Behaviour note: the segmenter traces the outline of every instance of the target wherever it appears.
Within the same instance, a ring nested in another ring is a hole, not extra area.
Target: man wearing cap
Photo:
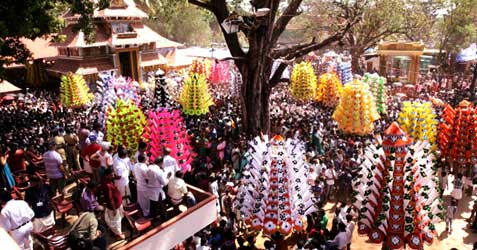
[[[97,137],[93,134],[89,134],[88,138],[91,143],[84,148],[81,154],[81,155],[83,159],[84,169],[88,174],[92,175],[94,180],[98,183],[99,183],[99,173],[100,161],[98,160],[92,159],[92,156],[102,149],[100,145],[96,143]]]
[[[65,185],[65,177],[66,173],[63,164],[63,159],[60,154],[56,150],[56,144],[53,140],[49,144],[49,150],[43,154],[43,158],[46,174],[49,179],[49,182],[55,195],[57,192],[62,193]]]
[[[25,201],[21,200],[16,200],[12,199],[11,195],[8,191],[0,190],[0,207],[2,208],[0,214],[0,226],[7,231],[20,248],[20,249],[27,250],[33,249],[33,242],[31,236],[32,228],[33,228],[31,220],[32,220],[34,216],[34,212],[28,205]]]

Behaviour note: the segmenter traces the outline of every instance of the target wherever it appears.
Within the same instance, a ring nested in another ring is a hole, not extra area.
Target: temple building
[[[79,20],[79,15],[68,12],[63,15],[66,25],[59,37],[63,38],[58,42],[49,44],[57,48],[58,54],[54,63],[47,68],[48,73],[58,77],[69,72],[83,75],[88,82],[95,82],[98,73],[105,72],[114,72],[119,75],[130,77],[139,82],[146,81],[148,73],[167,66],[166,56],[182,45],[164,38],[142,23],[149,16],[135,6],[134,0],[112,0],[109,8],[95,11],[94,16],[96,27],[96,40],[92,43],[87,43],[83,31],[75,31],[75,23]]]

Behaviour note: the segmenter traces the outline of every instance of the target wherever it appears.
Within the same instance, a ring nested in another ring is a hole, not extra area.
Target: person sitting
[[[84,212],[85,211],[93,212],[96,211],[103,211],[104,209],[98,202],[95,194],[97,190],[97,186],[96,181],[92,180],[88,182],[87,186],[83,189],[80,200],[81,206]]]
[[[94,213],[90,212],[83,212],[79,217],[74,223],[71,228],[69,232],[69,243],[72,249],[73,250],[105,250],[107,247],[107,240],[102,230],[101,232],[100,226],[96,217]]]
[[[188,192],[187,187],[185,182],[182,178],[183,174],[179,171],[175,172],[175,176],[171,178],[168,184],[168,195],[172,204],[175,208],[176,209],[178,210],[178,206],[182,203],[184,198],[187,194]]]
[[[53,191],[49,185],[43,183],[39,177],[34,175],[30,177],[31,186],[26,191],[25,196],[25,200],[32,208],[35,214],[33,221],[33,232],[40,233],[50,228],[55,225],[54,213],[51,205],[50,200],[53,196]]]

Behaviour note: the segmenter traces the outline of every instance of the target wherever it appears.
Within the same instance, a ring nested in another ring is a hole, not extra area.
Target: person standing
[[[137,195],[137,201],[141,208],[144,216],[148,218],[150,211],[150,202],[148,198],[149,197],[148,193],[147,183],[148,185],[147,172],[149,171],[148,167],[146,163],[146,157],[143,153],[138,156],[138,163],[134,164],[133,173],[136,181]]]
[[[122,233],[121,226],[121,221],[123,217],[122,197],[119,191],[113,182],[114,178],[114,174],[113,169],[109,168],[105,170],[102,185],[101,183],[100,191],[105,199],[106,203],[105,208],[105,220],[108,226],[111,230],[117,237],[121,239],[125,239],[125,235]]]
[[[56,153],[57,151],[60,155],[63,161],[63,165],[66,173],[68,173],[68,169],[69,167],[67,164],[66,144],[63,134],[64,132],[62,128],[61,128],[56,132],[56,136],[52,138],[56,145]]]
[[[66,145],[66,157],[68,165],[70,168],[70,170],[74,170],[76,171],[80,170],[79,154],[78,147],[79,139],[77,135],[75,134],[71,128],[67,127],[65,130],[66,134],[64,138]]]
[[[100,178],[101,177],[102,177],[104,173],[105,170],[109,168],[113,165],[113,160],[112,155],[108,152],[110,148],[111,144],[110,142],[104,141],[100,143],[101,149],[101,150],[95,153],[91,158],[92,159],[100,162],[100,166],[98,169]]]
[[[113,170],[115,174],[115,180],[114,182],[120,193],[123,199],[123,205],[125,205],[126,199],[126,198],[130,196],[129,183],[130,168],[130,164],[131,164],[129,159],[127,156],[127,151],[124,149],[120,149],[118,152],[118,157],[114,160],[113,165]]]
[[[46,174],[49,180],[49,182],[54,193],[56,195],[57,192],[62,193],[65,186],[65,175],[66,177],[65,170],[63,164],[63,160],[60,154],[56,150],[56,143],[53,141],[49,143],[49,150],[43,156]]]
[[[79,148],[80,152],[88,145],[87,140],[90,133],[89,129],[87,128],[86,123],[81,123],[80,126],[80,128],[77,133],[78,135],[79,142],[78,143]]]
[[[0,190],[0,207],[2,208],[0,214],[0,227],[6,230],[22,250],[29,250],[33,249],[33,243],[32,239],[31,234],[33,227],[31,220],[34,218],[35,213],[28,205],[25,201],[21,200],[16,200],[12,199],[11,195],[8,191]]]
[[[100,162],[98,159],[94,159],[93,156],[94,155],[101,150],[101,146],[100,145],[96,143],[97,139],[95,135],[90,135],[88,138],[90,142],[90,144],[85,147],[82,151],[81,155],[83,159],[84,169],[87,173],[91,175],[98,184],[100,180],[99,175]]]
[[[168,175],[167,177],[162,169],[163,158],[159,157],[154,161],[154,164],[148,166],[149,169],[147,173],[147,178],[148,182],[147,185],[150,203],[150,217],[155,218],[157,214],[157,210],[159,210],[159,215],[162,223],[166,220],[165,199],[166,198],[163,189],[168,183]]]
[[[352,239],[355,226],[355,222],[353,221],[353,217],[351,214],[347,214],[346,216],[347,226],[346,224],[347,240],[346,242],[347,250],[350,250],[351,248]]]
[[[38,176],[34,175],[35,176],[30,177],[31,186],[26,191],[25,196],[25,200],[32,208],[35,214],[33,221],[33,232],[40,233],[55,225],[54,213],[51,205],[50,201],[53,195],[53,192],[51,188],[48,184],[44,184]]]
[[[462,173],[458,173],[453,182],[453,189],[451,193],[452,198],[456,200],[456,204],[458,205],[459,200],[462,199],[463,193],[463,188],[464,184],[463,177]]]
[[[168,177],[170,172],[172,177],[173,176],[174,176],[176,172],[181,170],[178,164],[176,159],[170,155],[171,153],[171,149],[166,147],[163,150],[163,155],[164,153],[163,160],[163,169]]]
[[[446,213],[446,230],[450,235],[452,232],[452,222],[457,210],[457,202],[453,197],[450,203],[447,208]]]
[[[86,140],[86,143],[92,143],[90,137],[90,136],[94,135],[96,139],[94,140],[98,143],[99,143],[103,142],[104,136],[104,135],[101,131],[102,127],[100,123],[94,123],[93,128],[93,129],[89,134]]]

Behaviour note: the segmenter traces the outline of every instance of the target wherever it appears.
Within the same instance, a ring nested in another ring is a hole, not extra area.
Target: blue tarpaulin
[[[460,63],[465,62],[476,60],[477,60],[477,45],[474,43],[467,47],[469,48],[464,49],[458,54],[456,58],[456,62]]]

